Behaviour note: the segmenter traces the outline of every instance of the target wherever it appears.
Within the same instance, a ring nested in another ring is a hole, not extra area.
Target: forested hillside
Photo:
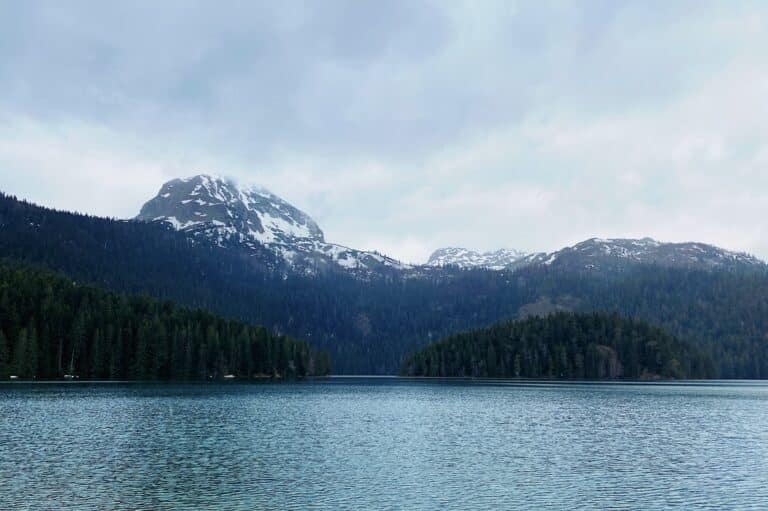
[[[469,273],[453,269],[445,270],[425,269],[418,278],[392,271],[374,275],[368,280],[362,280],[344,272],[329,272],[310,276],[288,271],[267,251],[260,253],[223,248],[200,241],[194,242],[181,233],[159,224],[113,220],[46,209],[0,194],[0,256],[28,263],[41,264],[84,282],[126,293],[146,293],[158,299],[170,299],[180,304],[207,309],[223,316],[265,326],[273,332],[307,340],[315,347],[329,352],[337,373],[393,374],[397,372],[404,354],[427,341],[468,327],[485,325],[516,313],[518,292],[497,275],[486,271]]]
[[[182,234],[160,225],[112,220],[54,211],[0,195],[0,257],[47,266],[79,281],[125,293],[141,293],[265,327],[272,333],[289,335],[330,353],[336,374],[395,374],[405,355],[450,334],[532,314],[544,314],[554,311],[613,311],[658,325],[680,339],[690,340],[711,356],[718,378],[768,378],[768,276],[763,272],[710,271],[638,265],[617,272],[573,271],[535,265],[515,272],[445,268],[419,268],[406,272],[384,271],[362,280],[341,271],[306,275],[288,271],[267,252],[245,252],[191,241]]]
[[[715,364],[716,376],[720,378],[741,378],[768,379],[768,279],[764,273],[749,273],[709,272],[697,270],[678,270],[654,267],[642,267],[620,278],[593,282],[580,291],[577,285],[572,293],[585,296],[584,304],[579,310],[615,311],[622,315],[645,320],[662,327],[674,336],[692,343],[711,358]]]
[[[81,285],[51,273],[0,262],[0,378],[8,378],[11,374],[24,378],[52,379],[70,375],[85,379],[206,379],[234,375],[241,378],[266,377],[299,377],[328,374],[329,369],[328,355],[313,352],[306,343],[271,334],[263,328],[221,318],[204,311],[187,309],[145,297],[127,296]]]
[[[617,315],[557,313],[546,317],[534,317],[523,320],[498,324],[489,328],[462,333],[431,345],[406,359],[401,370],[402,374],[410,376],[463,377],[600,379],[707,378],[715,374],[711,361],[697,349],[672,337],[660,329],[641,322],[621,318]]]

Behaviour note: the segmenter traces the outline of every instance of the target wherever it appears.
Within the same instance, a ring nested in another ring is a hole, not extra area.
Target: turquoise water
[[[606,509],[768,509],[768,384],[721,382],[685,384],[594,384],[446,383],[385,379],[333,379],[322,382],[287,384],[0,384],[0,509],[222,509]]]

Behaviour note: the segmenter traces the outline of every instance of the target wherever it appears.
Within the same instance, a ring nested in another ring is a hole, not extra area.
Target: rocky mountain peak
[[[195,238],[205,238],[221,246],[233,246],[255,250],[268,249],[292,267],[313,273],[329,264],[348,270],[368,270],[379,266],[406,267],[399,262],[374,252],[361,251],[325,242],[324,233],[311,217],[278,196],[263,188],[256,186],[241,187],[232,180],[213,175],[201,174],[192,177],[172,180],[164,184],[156,196],[144,204],[135,220],[164,223]]]
[[[230,241],[234,236],[239,241],[256,241],[264,244],[324,241],[323,233],[315,222],[305,213],[263,188],[251,187],[240,189],[234,181],[216,176],[198,175],[189,178],[172,180],[163,185],[158,195],[145,204],[136,219],[147,221],[160,221],[170,224],[178,230],[195,231],[202,229],[215,228],[221,236],[220,242]]]

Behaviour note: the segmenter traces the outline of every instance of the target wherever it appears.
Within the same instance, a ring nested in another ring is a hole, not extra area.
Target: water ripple
[[[265,385],[18,385],[0,384],[0,509],[148,509],[215,509],[230,510],[279,509],[768,509],[768,386],[758,383],[699,383],[687,385],[535,385],[504,382],[447,384],[378,380],[339,380],[328,383]]]

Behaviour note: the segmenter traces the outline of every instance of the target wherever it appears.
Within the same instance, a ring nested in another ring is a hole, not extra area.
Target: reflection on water
[[[527,384],[503,382],[449,383],[380,379],[333,379],[325,382],[288,384],[0,384],[0,509],[481,509],[602,508],[643,509],[664,508],[768,508],[768,385],[761,383],[706,382],[687,385]]]

